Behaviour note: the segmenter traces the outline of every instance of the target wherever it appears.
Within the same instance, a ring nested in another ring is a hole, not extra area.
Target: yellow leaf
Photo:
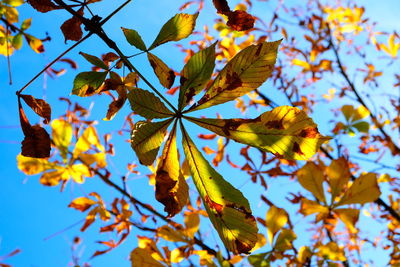
[[[83,153],[79,155],[79,157],[85,164],[86,165],[90,165],[94,163],[96,163],[99,168],[103,168],[107,166],[106,158],[106,154],[103,152],[98,152],[100,153],[89,154]]]
[[[147,237],[143,236],[137,236],[138,240],[138,247],[146,250],[148,254],[150,254],[152,258],[153,258],[158,261],[164,261],[163,256],[157,247],[155,242],[151,239]]]
[[[311,249],[307,246],[301,246],[298,252],[297,258],[299,262],[303,264],[310,259],[311,259],[312,255],[313,255]]]
[[[324,178],[323,172],[322,171],[315,163],[311,162],[307,162],[307,164],[297,171],[297,175],[299,183],[307,190],[313,194],[319,201],[326,203],[323,186]]]
[[[282,229],[276,240],[274,247],[275,250],[284,252],[285,251],[291,249],[293,246],[293,242],[297,237],[295,233],[290,229]]]
[[[191,15],[192,14],[179,13],[165,23],[151,46],[147,49],[150,50],[164,43],[171,41],[178,41],[187,37],[193,32],[196,22],[197,16],[198,18],[198,13]]]
[[[328,215],[329,211],[330,210],[326,207],[321,205],[314,201],[304,198],[302,198],[301,203],[300,213],[304,215],[305,216],[307,216],[311,214],[318,213],[316,219],[317,223],[319,221]]]
[[[285,226],[288,220],[288,216],[285,210],[280,208],[278,208],[275,206],[271,206],[266,215],[266,223],[268,239],[269,243],[272,244],[273,240],[274,237],[277,232]]]
[[[265,235],[258,233],[257,235],[258,239],[256,244],[252,250],[250,252],[252,253],[258,249],[259,249],[266,245],[267,241],[265,237]]]
[[[90,148],[95,147],[102,152],[106,151],[105,150],[104,148],[100,143],[100,141],[98,137],[96,129],[92,126],[88,126],[78,140],[73,151],[73,157],[76,158],[80,153],[85,152],[90,149]]]
[[[325,245],[323,245],[319,246],[317,254],[318,256],[329,259],[335,261],[345,261],[346,259],[345,255],[344,257],[344,252],[343,248],[338,246],[337,244],[333,242],[330,242]]]
[[[307,62],[296,58],[292,60],[292,64],[298,66],[302,67],[303,69],[303,71],[307,71],[311,69],[311,65]]]
[[[151,165],[156,158],[160,147],[164,139],[165,134],[168,127],[172,121],[172,119],[162,121],[158,122],[152,122],[140,121],[136,123],[132,131],[131,136],[131,145],[133,149],[138,157],[141,164],[146,165]]]
[[[90,208],[93,205],[97,203],[93,200],[86,197],[80,197],[75,199],[67,206],[74,208],[83,212]]]
[[[76,165],[68,166],[68,170],[69,174],[76,183],[80,183],[80,184],[84,182],[84,177],[91,177],[93,176],[89,169],[86,165],[82,164],[74,164]]]
[[[184,232],[187,237],[192,238],[193,238],[195,234],[198,230],[200,225],[200,218],[198,213],[194,212],[185,212],[184,217],[184,222],[186,227]]]
[[[169,89],[171,88],[175,80],[175,75],[174,71],[167,66],[162,60],[153,54],[149,52],[147,54],[150,64],[154,71],[154,72],[159,80],[160,84],[166,88]]]
[[[181,248],[175,248],[175,249],[171,251],[170,261],[173,263],[179,263],[184,259],[186,258]]]
[[[68,151],[68,147],[71,141],[72,137],[72,130],[73,132],[72,126],[70,123],[62,119],[56,119],[51,122],[52,134],[52,140],[54,144],[60,151],[62,158],[66,158]]]
[[[327,175],[329,179],[328,180],[331,190],[331,199],[332,203],[334,202],[336,197],[343,191],[344,187],[348,182],[351,176],[350,170],[349,169],[347,160],[342,157],[340,158],[332,161],[329,167],[327,167],[326,172]]]
[[[157,235],[168,241],[175,242],[185,242],[187,241],[184,235],[181,231],[177,231],[166,225],[163,226],[157,229]]]
[[[357,223],[359,216],[360,210],[356,209],[335,209],[334,211],[339,217],[350,231],[352,233],[357,233],[358,231],[355,225]]]
[[[206,250],[196,250],[192,253],[199,256],[199,262],[201,266],[214,267],[216,267],[215,263],[213,261],[214,256],[209,254],[208,253]]]
[[[158,164],[155,180],[156,190],[156,199],[165,206],[164,210],[168,212],[168,216],[171,217],[180,212],[187,203],[189,194],[188,191],[188,186],[182,173],[180,167],[178,152],[176,144],[176,126],[175,124],[167,140],[160,160]]]
[[[234,140],[241,143],[247,144],[289,159],[305,160],[313,156],[321,145],[332,138],[323,136],[318,131],[317,126],[312,119],[308,117],[306,113],[295,107],[285,106],[281,106],[265,113],[254,119],[209,119],[186,117],[190,121],[217,134]]]
[[[358,178],[354,181],[350,188],[346,191],[344,195],[336,206],[339,206],[349,204],[362,204],[375,201],[377,199],[378,199],[381,193],[377,181],[377,175],[374,173],[366,173],[368,174],[363,174]]]
[[[61,169],[57,170],[44,173],[40,178],[40,183],[47,186],[55,186],[59,184],[61,180],[69,180],[69,174],[66,169]]]
[[[34,175],[42,172],[48,170],[56,168],[56,164],[50,162],[46,159],[34,158],[22,156],[20,153],[17,157],[17,160],[18,168],[26,174],[29,175]]]
[[[132,265],[130,266],[135,267],[164,267],[164,265],[159,262],[152,257],[147,250],[146,250],[142,248],[136,248],[131,252],[130,257],[130,258]]]

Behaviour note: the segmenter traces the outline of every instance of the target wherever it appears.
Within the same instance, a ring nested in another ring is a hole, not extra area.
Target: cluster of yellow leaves
[[[335,35],[339,36],[346,33],[352,33],[357,34],[363,30],[362,25],[363,21],[362,17],[365,11],[363,7],[359,7],[355,6],[353,8],[349,7],[345,7],[339,6],[341,7],[334,8],[327,6],[323,10],[327,15],[326,21],[328,22],[330,26],[334,31]]]
[[[400,42],[395,42],[396,35],[398,40],[399,38],[397,34],[390,34],[388,38],[388,45],[381,43],[383,44],[379,44],[379,48],[385,52],[393,58],[397,58],[397,55],[400,48]]]
[[[94,127],[92,126],[87,127],[83,133],[78,139],[76,143],[71,157],[68,159],[68,148],[71,142],[73,129],[72,125],[68,122],[62,119],[57,119],[52,121],[52,139],[55,146],[59,151],[63,159],[63,163],[56,160],[51,162],[47,159],[43,159],[27,157],[20,155],[17,156],[18,168],[26,174],[29,175],[34,175],[42,173],[40,181],[43,185],[52,186],[56,186],[61,182],[63,185],[72,178],[77,183],[83,183],[85,177],[92,177],[93,175],[90,169],[90,165],[96,163],[99,168],[103,168],[107,165],[104,147],[100,143],[97,133]],[[95,148],[97,153],[90,154],[86,153],[90,148]],[[83,163],[75,163],[78,159]]]
[[[302,187],[311,192],[316,199],[316,201],[305,198],[302,198],[300,212],[306,216],[316,213],[316,221],[325,220],[333,213],[345,224],[349,231],[353,233],[357,232],[355,225],[358,220],[360,210],[349,207],[340,208],[345,205],[370,203],[378,199],[381,193],[378,185],[376,173],[368,173],[360,175],[357,179],[349,185],[351,174],[349,169],[347,159],[341,158],[332,161],[330,165],[326,167],[321,163],[318,165],[312,162],[309,162],[297,171],[298,180]],[[322,184],[327,180],[330,190],[330,201],[326,200],[325,190]]]

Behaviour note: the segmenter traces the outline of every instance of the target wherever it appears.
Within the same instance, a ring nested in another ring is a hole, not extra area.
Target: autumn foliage
[[[101,1],[28,0],[27,4],[39,12],[67,12],[71,18],[60,23],[60,33],[73,48],[95,35],[108,47],[107,51],[80,51],[79,55],[92,65],[92,69],[79,69],[68,92],[60,93],[60,98],[68,107],[59,118],[51,118],[51,107],[57,105],[27,94],[30,82],[17,92],[20,122],[24,138],[17,160],[18,168],[26,175],[37,175],[41,184],[64,189],[72,183],[85,184],[89,178],[98,180],[113,193],[113,199],[96,192],[80,195],[65,205],[81,213],[85,221],[81,224],[82,237],[88,228],[98,228],[100,245],[93,244],[92,260],[117,248],[125,241],[135,237],[130,256],[131,266],[346,266],[370,264],[371,256],[364,256],[364,251],[386,256],[384,264],[400,265],[399,235],[400,199],[398,194],[400,105],[398,96],[381,87],[400,88],[398,68],[382,69],[388,66],[397,66],[400,38],[397,32],[382,31],[365,16],[365,9],[352,1],[309,1],[301,7],[290,1],[277,1],[267,17],[259,10],[266,1],[248,0],[235,2],[194,0],[175,7],[180,10],[160,27],[152,42],[146,44],[140,33],[126,24],[120,24],[121,37],[138,53],[131,55],[121,50],[121,44],[112,40],[102,26],[128,4],[130,0],[102,17],[92,13],[89,7]],[[0,0],[0,53],[8,58],[22,46],[22,36],[36,53],[44,52],[44,41],[29,34],[30,19],[19,24],[18,9],[23,0]],[[133,180],[120,179],[109,166],[110,157],[123,161],[129,156],[116,152],[112,142],[125,142],[126,132],[130,133],[127,145],[133,151],[125,166],[131,177],[145,172],[155,193],[148,203],[137,196]],[[90,98],[97,95],[108,96],[112,99],[103,115],[93,114],[80,103],[77,97]],[[173,70],[157,52],[159,46],[170,46],[180,65],[180,70]],[[65,72],[53,69],[53,64],[65,63],[76,70],[76,63],[62,54],[40,72],[58,76]],[[136,66],[131,58],[145,56],[155,77],[145,77],[141,66]],[[105,125],[111,120],[122,120],[122,128],[99,133],[95,121]],[[214,25],[198,25],[205,8],[212,10],[215,17]],[[26,114],[27,108],[38,114],[43,123],[32,125]],[[292,185],[281,189],[281,200],[269,189],[282,181]],[[380,232],[374,236],[367,233],[370,220],[381,225]],[[211,231],[219,237],[218,242],[207,238],[205,232]],[[253,183],[252,189],[243,190],[235,184]],[[228,108],[231,112],[216,111],[215,106]],[[250,196],[259,200],[256,204],[248,200]],[[112,233],[112,240],[100,233]],[[74,258],[76,267],[84,263]],[[73,242],[78,247],[80,238]]]

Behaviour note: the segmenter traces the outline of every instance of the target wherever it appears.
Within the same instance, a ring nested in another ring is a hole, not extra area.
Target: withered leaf
[[[227,26],[231,27],[233,30],[240,31],[244,31],[252,29],[254,27],[255,19],[254,17],[243,10],[237,10],[233,11],[228,14],[228,19]]]
[[[37,114],[43,118],[44,118],[44,123],[47,124],[50,122],[51,118],[51,108],[49,104],[45,101],[41,99],[37,99],[30,95],[21,95],[22,98],[29,107]]]
[[[226,0],[213,0],[213,3],[216,9],[217,9],[217,13],[222,14],[226,14],[230,13],[230,9],[228,4]]]
[[[28,3],[35,9],[40,12],[45,13],[56,9],[60,9],[60,7],[55,4],[50,0],[27,0]]]
[[[50,136],[45,129],[38,125],[33,125],[29,130],[22,142],[22,151],[21,153],[23,156],[37,158],[46,158],[50,156],[51,144]]]
[[[82,38],[83,34],[81,27],[82,22],[81,21],[78,17],[74,16],[72,18],[64,22],[61,27],[60,27],[62,31],[65,38],[65,43],[67,40],[78,41]],[[77,12],[79,15],[83,16],[84,12],[84,10],[82,6]]]

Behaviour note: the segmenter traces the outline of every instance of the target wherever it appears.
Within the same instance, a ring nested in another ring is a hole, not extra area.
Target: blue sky
[[[69,46],[71,42],[65,45],[59,29],[62,22],[71,17],[63,11],[56,11],[45,14],[38,13],[26,5],[19,8],[21,18],[33,17],[31,32],[38,37],[45,37],[46,32],[52,37],[51,42],[45,43],[46,53],[39,55],[30,50],[25,42],[23,48],[11,57],[14,84],[9,87],[5,57],[0,58],[0,96],[3,100],[0,110],[0,148],[3,153],[0,171],[0,187],[3,191],[0,195],[0,255],[4,255],[17,248],[22,249],[22,253],[5,261],[16,266],[42,267],[67,266],[71,259],[71,245],[73,237],[80,236],[84,242],[82,246],[82,258],[85,262],[95,250],[102,247],[92,244],[99,240],[107,240],[110,236],[97,234],[99,224],[91,227],[83,234],[79,231],[80,225],[47,240],[43,239],[83,219],[83,214],[67,207],[71,200],[86,193],[97,191],[110,201],[115,194],[95,179],[88,179],[84,186],[69,184],[65,191],[60,193],[58,188],[43,187],[38,181],[38,176],[25,177],[16,167],[16,156],[20,150],[20,142],[23,138],[19,123],[15,91],[19,89],[44,66]],[[136,29],[147,44],[151,43],[164,22],[174,15],[182,1],[159,1],[151,5],[144,1],[134,1],[104,27],[111,39],[116,40],[128,55],[137,52],[125,42],[120,26]],[[73,79],[78,72],[70,70],[66,74],[56,79],[40,77],[25,92],[39,98],[44,97],[53,107],[53,119],[63,113],[65,106],[58,101],[59,96],[69,96]],[[105,115],[110,99],[105,96],[98,96],[85,99],[71,96],[72,101],[79,101],[86,107],[92,105],[91,119],[99,121],[98,129],[103,133],[112,131],[120,128],[122,119],[129,111],[128,104],[112,122],[100,121]],[[399,29],[398,18],[399,2],[394,0],[359,2],[367,7],[367,16],[380,23],[382,28]],[[249,177],[222,164],[218,171],[235,186],[240,186],[259,216],[263,216],[268,209],[252,192],[259,190],[258,186],[246,181]],[[130,136],[113,135],[117,156],[110,159],[111,170],[119,177],[127,172],[124,164],[128,162],[137,163],[128,143],[124,142]],[[123,245],[107,255],[101,256],[90,261],[95,266],[109,266],[117,262],[119,266],[129,266],[128,257],[129,253],[137,244],[133,234]],[[98,37],[93,37],[66,56],[77,61],[81,71],[88,70],[91,66],[78,55],[79,50],[97,56],[109,50]],[[129,182],[130,189],[139,199],[151,201],[156,209],[162,211],[162,206],[154,201],[153,190],[148,184],[146,168],[141,168],[142,175]],[[178,50],[173,44],[158,48],[154,52],[177,72],[183,67],[182,58],[177,59]],[[293,182],[282,178],[269,183],[268,195],[277,203],[286,203],[285,195],[281,189],[289,187],[293,190]],[[104,17],[123,1],[106,1],[95,5],[93,11]],[[143,71],[146,77],[152,77],[152,82],[157,84],[147,62],[146,56],[132,59],[133,64]],[[198,29],[205,23],[210,24],[214,11],[209,0],[199,18]],[[213,118],[216,112],[220,112],[226,117],[241,117],[240,112],[229,113],[219,107],[204,114]],[[255,6],[255,10],[265,10],[266,15],[272,4],[268,2],[260,2]],[[326,118],[317,116],[313,119],[322,125]],[[209,238],[218,239],[216,232],[210,231]],[[32,123],[38,120],[35,115],[28,113]],[[296,223],[310,222],[312,218],[306,218]],[[232,151],[240,147],[236,144],[231,144]],[[168,97],[172,103],[176,103],[176,97]],[[195,134],[198,128],[192,127],[191,132]],[[263,88],[272,87],[267,81]],[[271,99],[282,100],[278,98],[271,94]],[[210,224],[203,217],[201,221]],[[301,239],[307,240],[306,233]]]

